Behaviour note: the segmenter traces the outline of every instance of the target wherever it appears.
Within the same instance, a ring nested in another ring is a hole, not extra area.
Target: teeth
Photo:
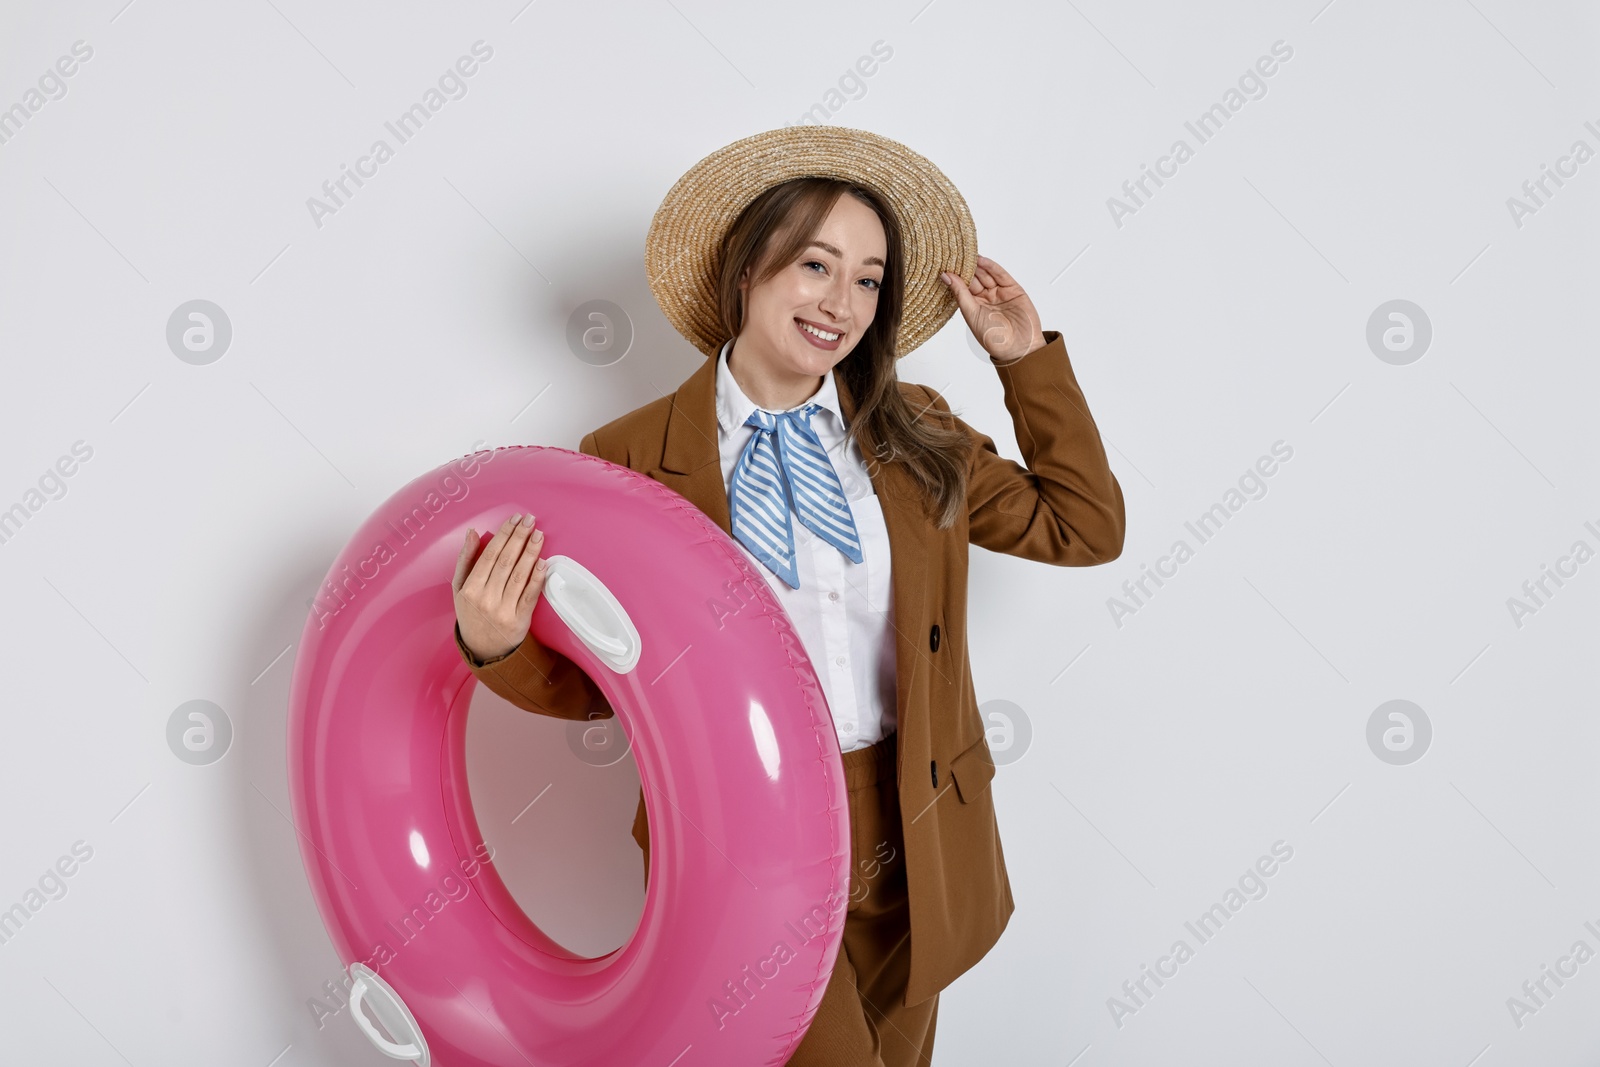
[[[831,341],[837,340],[841,335],[838,333],[830,333],[814,327],[804,322],[800,322],[801,328],[815,335],[824,340]]]

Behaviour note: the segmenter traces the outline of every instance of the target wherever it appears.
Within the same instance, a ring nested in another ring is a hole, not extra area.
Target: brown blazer
[[[959,422],[976,444],[969,467],[967,516],[938,531],[917,500],[918,488],[899,462],[881,463],[870,479],[880,501],[891,545],[892,605],[897,657],[898,791],[903,820],[911,926],[911,968],[905,1003],[912,1005],[940,991],[982,958],[1001,935],[1014,908],[989,785],[995,773],[967,659],[968,544],[1057,566],[1090,566],[1116,559],[1122,550],[1125,522],[1123,497],[1058,332],[1045,331],[1047,345],[997,370],[1026,468],[998,455],[991,438]],[[715,390],[716,359],[710,358],[675,391],[585,435],[579,449],[645,474],[677,491],[729,533],[731,521],[720,462]],[[458,651],[481,683],[521,709],[577,721],[614,714],[596,686],[571,660],[528,637],[513,653],[480,666],[462,645],[457,631]],[[915,411],[950,410],[944,398],[926,386],[902,382],[898,386]],[[642,791],[633,834],[647,851],[648,835]],[[841,408],[848,421],[855,406],[835,368]]]

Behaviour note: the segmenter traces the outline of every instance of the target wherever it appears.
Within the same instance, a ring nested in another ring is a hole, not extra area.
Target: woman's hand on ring
[[[478,554],[478,533],[469,528],[458,559],[452,584],[457,622],[464,646],[480,661],[494,660],[516,649],[528,635],[533,611],[545,583],[546,565],[538,554],[543,545],[543,532],[535,527],[532,513],[511,515]]]

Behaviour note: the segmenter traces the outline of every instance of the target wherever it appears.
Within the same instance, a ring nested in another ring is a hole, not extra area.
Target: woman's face
[[[848,193],[839,197],[812,243],[773,277],[751,289],[746,278],[739,285],[745,291],[746,319],[737,350],[758,356],[775,374],[816,377],[826,374],[852,351],[874,319],[884,272],[886,238],[880,219],[870,207]]]

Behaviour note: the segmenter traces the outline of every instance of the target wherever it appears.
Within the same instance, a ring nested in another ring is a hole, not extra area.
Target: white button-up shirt
[[[815,402],[819,407],[810,422],[841,480],[858,533],[864,561],[856,565],[835,547],[806,528],[791,512],[799,588],[791,588],[735,539],[751,563],[766,579],[797,630],[822,685],[835,725],[841,751],[864,748],[896,730],[896,651],[894,639],[890,545],[882,512],[858,445],[852,441],[845,449],[845,423],[831,371],[816,393],[796,407]],[[733,470],[756,428],[744,424],[757,405],[741,391],[727,363],[731,340],[719,352],[716,383],[719,448],[725,492],[731,485]]]

